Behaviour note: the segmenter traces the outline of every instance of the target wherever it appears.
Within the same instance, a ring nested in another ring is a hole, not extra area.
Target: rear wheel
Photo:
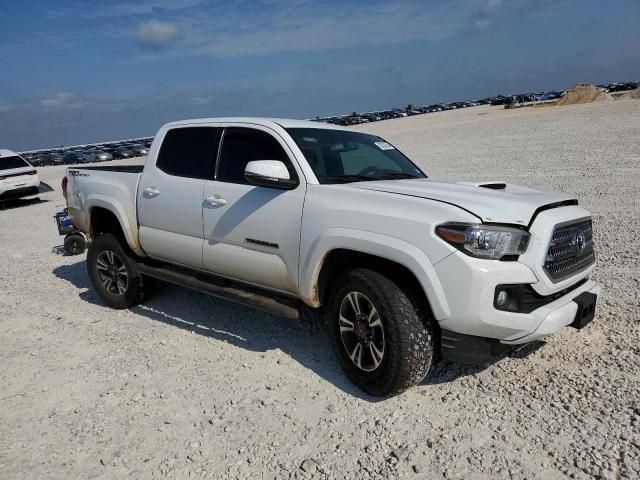
[[[153,283],[135,271],[133,259],[128,255],[116,237],[111,234],[104,234],[93,240],[89,246],[87,256],[87,265],[89,276],[95,290],[109,307],[119,309],[129,308],[143,301],[150,295]]]
[[[360,268],[344,272],[337,278],[329,300],[328,317],[333,343],[338,359],[346,374],[360,389],[373,396],[395,395],[420,382],[427,374],[432,363],[434,347],[433,322],[428,307],[408,290],[404,290],[384,275],[368,269]]]

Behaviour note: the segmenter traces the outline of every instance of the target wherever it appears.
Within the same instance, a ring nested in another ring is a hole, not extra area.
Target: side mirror
[[[248,162],[245,168],[244,176],[248,183],[252,185],[276,188],[285,189],[292,189],[299,185],[297,181],[291,179],[288,170],[283,162],[276,160],[259,160]]]

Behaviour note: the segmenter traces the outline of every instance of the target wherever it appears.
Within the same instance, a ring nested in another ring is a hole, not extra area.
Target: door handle
[[[223,198],[220,197],[220,195],[216,195],[212,196],[209,196],[205,197],[206,202],[211,205],[213,205],[222,206],[227,204],[227,200]]]
[[[143,191],[146,196],[152,198],[158,196],[160,193],[160,191],[154,187],[152,186],[148,187],[145,187]]]

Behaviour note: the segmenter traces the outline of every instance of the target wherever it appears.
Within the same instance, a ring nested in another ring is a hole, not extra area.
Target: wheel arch
[[[400,285],[415,288],[420,295],[424,297],[436,320],[441,321],[447,319],[450,313],[445,295],[434,268],[426,255],[414,245],[388,236],[364,232],[335,229],[341,231],[332,231],[326,236],[316,241],[301,264],[301,272],[307,272],[300,279],[300,294],[303,301],[313,307],[319,307],[326,302],[326,295],[330,288],[331,281],[338,273],[346,268],[366,267],[386,275]]]
[[[422,287],[413,272],[403,265],[392,260],[378,256],[349,249],[337,248],[328,253],[324,261],[318,277],[317,286],[318,297],[322,305],[326,303],[332,281],[342,272],[349,269],[362,268],[366,268],[377,272],[384,275],[401,287],[408,287],[415,291],[424,294]]]
[[[87,231],[90,237],[94,238],[106,233],[110,233],[117,237],[122,243],[126,247],[130,248],[136,255],[143,256],[144,252],[140,248],[138,240],[133,231],[126,216],[116,206],[106,203],[94,200],[89,207],[89,222]],[[137,228],[135,233],[137,235]]]

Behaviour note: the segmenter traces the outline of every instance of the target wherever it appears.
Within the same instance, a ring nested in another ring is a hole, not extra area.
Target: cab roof
[[[340,126],[323,122],[319,122],[306,120],[258,117],[214,117],[212,118],[204,118],[183,120],[168,123],[164,126],[170,128],[192,124],[217,123],[243,123],[271,127],[279,126],[283,128],[305,128],[322,129],[345,130],[350,130]]]

